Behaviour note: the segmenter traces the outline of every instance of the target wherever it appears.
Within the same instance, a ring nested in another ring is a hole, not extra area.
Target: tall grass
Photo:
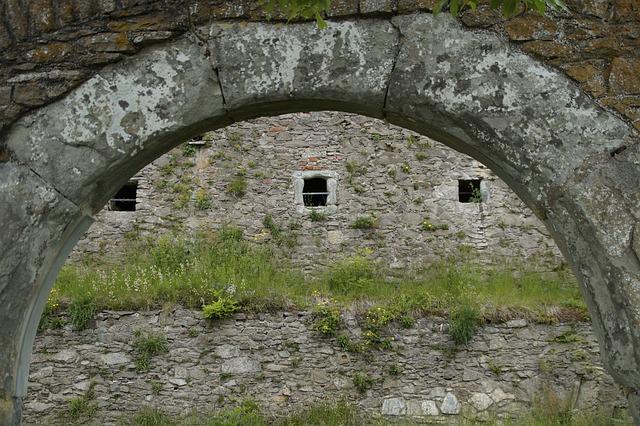
[[[541,274],[528,267],[484,266],[442,261],[417,271],[407,271],[393,278],[385,266],[365,255],[358,255],[341,260],[313,277],[308,277],[290,264],[280,245],[257,245],[243,239],[241,231],[227,227],[216,233],[201,233],[190,239],[167,235],[154,240],[136,241],[123,250],[121,262],[95,261],[91,263],[66,265],[62,270],[49,300],[48,312],[63,307],[90,307],[92,311],[103,309],[124,310],[157,308],[169,303],[196,309],[214,302],[223,294],[237,301],[240,311],[262,311],[299,308],[304,309],[323,301],[341,307],[359,307],[384,306],[396,312],[449,315],[461,306],[474,310],[474,315],[481,320],[490,321],[521,317],[544,321],[564,316],[570,319],[586,319],[586,308],[574,279],[570,273]],[[77,310],[77,325],[81,326],[87,309]],[[470,317],[468,310],[460,313]]]

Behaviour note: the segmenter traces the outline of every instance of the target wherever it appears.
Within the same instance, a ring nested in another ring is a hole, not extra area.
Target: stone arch
[[[640,146],[637,135],[623,120],[600,108],[565,77],[526,56],[495,34],[466,30],[450,17],[418,14],[392,18],[331,22],[325,31],[312,24],[278,25],[259,23],[213,23],[199,30],[198,38],[186,37],[147,49],[129,59],[106,68],[59,101],[27,115],[13,125],[5,137],[10,160],[0,164],[0,221],[6,229],[0,236],[0,324],[0,421],[18,424],[33,339],[45,300],[61,263],[91,222],[91,217],[132,174],[176,144],[200,133],[248,118],[309,110],[340,110],[380,118],[431,137],[480,160],[496,172],[545,223],[577,275],[590,310],[604,361],[611,375],[628,390],[635,419],[640,422],[638,407],[640,383],[640,170]]]

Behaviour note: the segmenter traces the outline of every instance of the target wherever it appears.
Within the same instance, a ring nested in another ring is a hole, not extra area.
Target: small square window
[[[310,207],[325,206],[327,205],[327,200],[329,195],[326,178],[321,177],[305,178],[302,193],[304,206]]]
[[[464,203],[478,203],[482,202],[481,183],[481,179],[458,179],[458,190],[459,202]]]
[[[297,212],[303,214],[309,214],[314,210],[319,210],[323,213],[330,214],[335,214],[337,207],[337,181],[338,175],[336,171],[322,170],[305,170],[303,171],[294,171],[292,177],[295,207]]]
[[[136,181],[130,181],[121,188],[108,203],[109,210],[114,211],[135,211],[136,209],[137,192],[138,182]]]

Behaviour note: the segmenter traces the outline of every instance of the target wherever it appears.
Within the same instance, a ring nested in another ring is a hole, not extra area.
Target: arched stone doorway
[[[640,224],[640,151],[637,135],[623,120],[601,109],[563,76],[513,49],[509,44],[493,34],[464,30],[452,18],[422,14],[385,19],[332,22],[326,30],[318,30],[314,24],[283,25],[213,23],[196,37],[187,37],[148,49],[99,73],[60,101],[25,116],[10,129],[5,142],[12,158],[0,165],[0,217],[4,223],[0,283],[0,345],[1,387],[0,420],[19,424],[21,398],[25,393],[26,379],[33,339],[46,297],[63,260],[91,222],[91,217],[132,174],[179,142],[196,135],[246,118],[309,110],[341,110],[381,118],[438,140],[481,161],[497,173],[545,223],[578,277],[591,313],[605,363],[612,376],[628,390],[633,412],[638,422],[640,341]]]

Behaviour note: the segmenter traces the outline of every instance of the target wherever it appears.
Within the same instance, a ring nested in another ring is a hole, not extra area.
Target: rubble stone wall
[[[352,353],[341,350],[335,339],[324,338],[314,331],[312,315],[303,311],[268,314],[236,314],[234,318],[213,323],[203,320],[199,312],[178,309],[171,311],[100,313],[91,330],[75,331],[68,326],[60,330],[48,330],[36,338],[23,424],[68,424],[68,401],[82,396],[92,386],[96,397],[87,402],[97,408],[93,419],[99,424],[113,424],[144,407],[154,407],[173,415],[230,408],[247,398],[255,400],[268,413],[282,415],[304,408],[317,401],[346,400],[373,414],[392,417],[407,416],[446,423],[459,416],[481,418],[514,416],[527,411],[545,389],[581,413],[599,411],[605,413],[627,406],[623,394],[601,367],[596,340],[588,324],[534,325],[521,320],[481,327],[467,346],[455,346],[448,335],[446,322],[441,318],[421,318],[409,330],[393,324],[383,334],[393,339],[391,349]],[[136,371],[135,331],[166,337],[168,352],[151,358],[148,371]],[[346,334],[357,340],[361,332],[352,314],[345,312]],[[354,377],[357,373],[372,378],[371,388],[361,392],[354,387]]]
[[[84,238],[77,244],[73,257],[76,261],[87,254],[116,257],[127,240],[156,235],[175,230],[186,235],[227,225],[239,226],[250,241],[267,242],[272,236],[262,222],[270,214],[275,223],[296,240],[291,255],[295,264],[309,270],[367,250],[386,265],[396,269],[413,268],[452,257],[471,262],[520,264],[551,269],[562,263],[562,257],[544,226],[504,183],[482,164],[441,144],[409,131],[358,115],[335,113],[303,113],[239,123],[220,131],[208,133],[192,141],[203,145],[182,145],[143,169],[135,179],[139,186],[137,211],[103,210]],[[336,209],[321,209],[327,220],[314,221],[308,210],[301,210],[295,201],[294,172],[326,171],[337,174]],[[458,179],[481,179],[482,203],[459,203]],[[353,229],[354,222],[360,217],[373,217],[376,223],[374,229]],[[246,195],[229,194],[230,183],[238,179],[247,182]]]

